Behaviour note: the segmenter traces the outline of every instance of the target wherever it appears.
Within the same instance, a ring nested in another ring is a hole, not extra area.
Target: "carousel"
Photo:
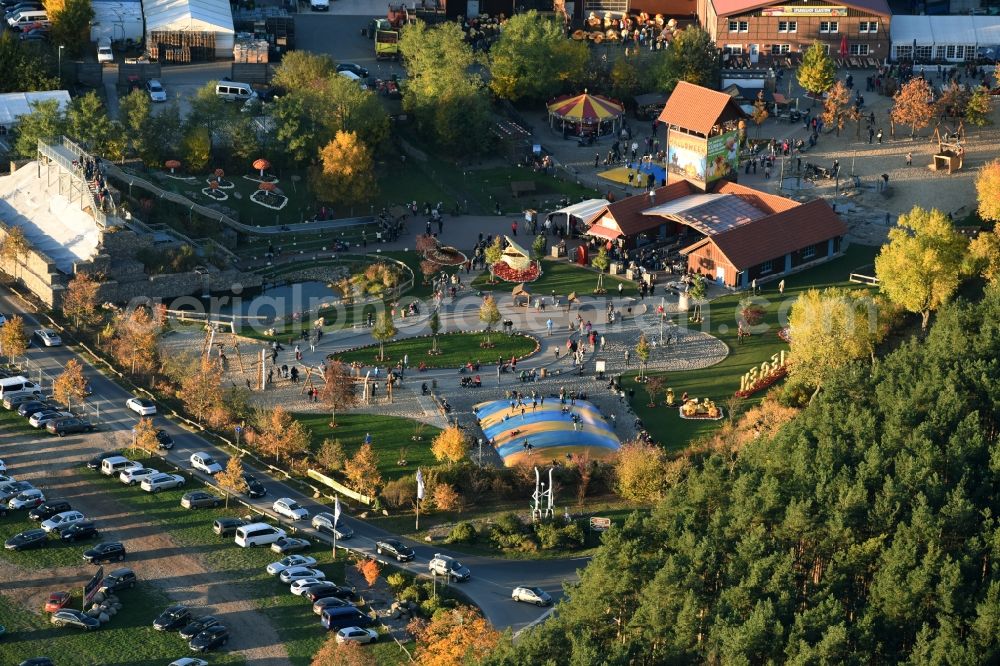
[[[566,135],[589,136],[603,136],[617,133],[621,128],[625,109],[621,103],[601,96],[589,94],[585,90],[583,94],[558,98],[547,104],[550,127]]]

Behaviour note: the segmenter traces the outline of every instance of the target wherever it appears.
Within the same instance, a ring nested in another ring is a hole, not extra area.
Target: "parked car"
[[[23,492],[34,487],[30,482],[10,480],[0,483],[0,505],[6,506],[10,500]]]
[[[304,595],[314,602],[324,598],[337,598],[345,601],[357,598],[356,588],[352,587],[342,586],[332,583],[324,581],[322,584],[309,587],[306,591]]]
[[[296,501],[289,498],[280,498],[273,503],[272,508],[277,514],[293,520],[306,520],[309,516],[308,510],[300,506]]]
[[[226,537],[233,536],[238,528],[247,524],[247,521],[239,518],[221,518],[213,521],[213,532],[221,537]]]
[[[156,438],[158,443],[158,447],[165,450],[171,450],[174,446],[174,442],[170,434],[161,428],[156,430]]]
[[[80,512],[75,510],[72,510],[56,514],[41,523],[41,528],[47,532],[61,530],[70,525],[75,523],[85,521],[85,516]]]
[[[246,495],[251,498],[258,498],[266,495],[267,491],[263,484],[255,477],[251,474],[244,472],[242,477],[247,485]]]
[[[289,568],[298,566],[309,567],[316,564],[317,560],[313,557],[302,555],[290,555],[268,565],[267,564],[266,570],[269,575],[277,575]]]
[[[92,520],[86,520],[80,523],[74,523],[59,530],[59,538],[65,541],[78,541],[81,539],[96,539],[101,533],[97,531],[97,527]]]
[[[190,640],[189,647],[192,651],[207,652],[223,646],[228,643],[229,637],[229,631],[225,626],[219,625],[215,625],[203,631]]]
[[[312,545],[307,539],[285,536],[280,538],[271,545],[271,550],[278,553],[282,554],[294,552],[307,549]]]
[[[36,508],[45,502],[45,497],[41,490],[32,488],[24,491],[12,498],[8,502],[8,506],[10,510],[20,510]]]
[[[64,436],[68,434],[73,434],[89,432],[93,432],[96,427],[87,420],[76,417],[68,417],[50,421],[45,425],[47,432],[60,436]]]
[[[209,662],[202,659],[189,657],[183,657],[172,662],[167,666],[209,666]]]
[[[48,328],[41,328],[34,331],[34,336],[43,346],[47,347],[60,346],[62,343],[60,336],[53,330]]]
[[[186,509],[209,508],[214,508],[222,505],[223,499],[211,493],[204,491],[194,491],[184,494],[180,502],[181,506]]]
[[[73,414],[69,412],[57,410],[43,410],[32,415],[29,420],[29,424],[35,428],[44,428],[48,422],[60,419],[73,417]]]
[[[173,631],[178,630],[188,625],[191,621],[192,616],[189,607],[182,605],[172,605],[167,608],[154,620],[153,625],[154,629],[161,631]]]
[[[346,627],[337,631],[336,638],[337,643],[354,642],[361,644],[366,644],[376,642],[378,638],[378,632],[373,629],[357,627]]]
[[[328,597],[318,598],[313,602],[312,608],[315,615],[321,615],[323,610],[329,608],[343,607],[351,605],[349,601],[333,596]]]
[[[22,41],[48,41],[50,30],[46,27],[39,27],[37,28],[33,28],[29,30],[24,30],[23,29],[18,38]]]
[[[100,627],[100,622],[97,618],[93,618],[81,611],[70,609],[62,609],[52,614],[51,619],[52,624],[62,627],[68,626],[86,630],[93,630]]]
[[[128,469],[119,473],[119,480],[126,485],[137,485],[147,478],[161,474],[163,473],[155,469],[141,466],[135,469]]]
[[[146,399],[133,397],[126,401],[126,407],[130,410],[141,416],[151,416],[157,414],[157,409],[155,404],[153,401]]]
[[[48,540],[48,535],[43,529],[31,529],[19,533],[6,540],[4,545],[7,550],[21,551],[45,546]]]
[[[99,537],[99,532],[94,522],[90,521],[85,521],[70,525],[60,531],[59,536],[64,541],[76,541],[84,539],[95,538]]]
[[[326,582],[320,578],[310,577],[297,580],[291,583],[290,587],[290,591],[293,595],[302,596],[308,593],[311,588],[326,584]]]
[[[146,82],[146,89],[152,102],[167,102],[167,95],[160,81],[156,79],[151,79]]]
[[[327,576],[323,571],[305,566],[297,566],[287,568],[279,573],[279,577],[282,582],[287,584],[304,579],[323,579]]]
[[[58,513],[71,510],[72,508],[70,504],[67,500],[58,499],[54,500],[51,499],[29,511],[28,515],[29,519],[37,521],[45,520]]]
[[[140,484],[140,488],[147,492],[157,493],[163,490],[177,488],[182,486],[186,483],[184,477],[176,474],[167,474],[165,473],[144,479]]]
[[[347,539],[353,536],[354,532],[351,528],[343,524],[338,519],[336,527],[334,527],[334,516],[329,513],[319,513],[314,516],[311,522],[313,528],[320,532],[335,536],[339,540]]]
[[[46,657],[33,657],[23,661],[18,664],[18,666],[54,666],[54,662],[50,658]]]
[[[127,553],[125,546],[119,542],[108,542],[98,544],[92,548],[88,549],[83,552],[83,559],[89,563],[94,564],[107,563],[115,561],[119,562],[124,560]]]
[[[222,465],[215,461],[213,457],[207,453],[203,452],[196,452],[190,456],[190,464],[196,469],[210,475],[215,475],[223,470]]]
[[[11,410],[17,409],[21,405],[30,402],[38,402],[38,394],[33,392],[21,393],[19,391],[8,396],[5,396],[3,400],[3,405],[6,409]]]
[[[109,452],[103,452],[96,455],[87,462],[87,468],[93,470],[100,470],[105,459],[121,455],[121,452],[117,451],[111,451]]]
[[[50,593],[48,598],[44,606],[44,612],[53,613],[63,608],[71,599],[71,594],[67,591],[58,591]]]
[[[17,407],[17,411],[18,415],[26,418],[30,418],[34,414],[38,412],[56,408],[52,403],[38,399],[37,394],[30,394],[34,395],[34,399],[20,403]],[[22,393],[19,397],[25,397]]]
[[[538,587],[517,586],[512,590],[512,599],[515,601],[531,603],[540,606],[547,606],[553,603],[552,597],[546,592]]]
[[[471,571],[459,561],[449,556],[436,553],[430,562],[428,568],[430,572],[438,575],[447,576],[451,579],[459,581],[468,580],[471,576]]]
[[[99,590],[105,594],[113,593],[126,588],[133,588],[137,582],[137,578],[135,572],[128,568],[117,569],[106,575]]]
[[[214,616],[209,615],[192,620],[179,630],[180,637],[186,640],[189,640],[208,628],[219,624],[219,620]]]
[[[379,555],[387,554],[402,562],[413,560],[415,556],[414,550],[395,539],[381,539],[376,541],[376,550]]]
[[[351,72],[363,79],[369,78],[369,72],[366,68],[354,63],[345,62],[337,65],[336,69],[338,72],[347,71]]]

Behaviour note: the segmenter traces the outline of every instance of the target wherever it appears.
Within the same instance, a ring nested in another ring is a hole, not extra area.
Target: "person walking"
[[[617,289],[618,289],[619,297],[622,297],[623,293],[623,283],[619,282]]]
[[[517,236],[518,224],[516,220],[513,220],[511,224],[512,236],[516,237]]]
[[[779,283],[778,286],[779,294],[783,294],[785,286],[785,282],[783,278]]]
[[[546,322],[547,333],[548,337],[552,335],[553,327],[553,322],[551,318],[549,318]]]
[[[908,152],[906,155],[906,165],[908,166],[912,166],[912,152]]]
[[[876,137],[880,146],[883,142],[883,131],[880,127],[879,129],[876,136]]]
[[[873,127],[869,127],[868,130],[868,141],[869,145],[873,144],[873,139],[875,135],[875,130]]]
[[[630,352],[627,348],[624,352],[624,358],[626,367],[630,367]]]

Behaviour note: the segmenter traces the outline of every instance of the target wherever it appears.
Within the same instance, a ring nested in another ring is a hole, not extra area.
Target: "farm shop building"
[[[697,0],[699,20],[720,48],[727,54],[747,57],[751,63],[757,63],[760,56],[794,60],[816,41],[824,44],[831,56],[870,58],[881,61],[890,56],[890,25],[891,11],[886,0],[856,0],[833,3],[818,1],[795,0],[791,2],[751,0]]]

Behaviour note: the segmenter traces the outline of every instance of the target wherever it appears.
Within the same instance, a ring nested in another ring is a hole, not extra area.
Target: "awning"
[[[585,93],[577,96],[559,98],[547,104],[549,113],[562,119],[577,122],[594,122],[613,119],[621,116],[624,112],[623,106],[615,101],[601,96]]]
[[[605,238],[610,240],[614,240],[622,236],[622,233],[616,229],[612,229],[598,225],[593,225],[584,233],[587,235],[592,235],[592,236]]]
[[[575,217],[581,220],[584,225],[590,224],[610,203],[607,199],[589,199],[552,212],[547,215],[548,220],[559,214],[564,214],[570,217]]]

